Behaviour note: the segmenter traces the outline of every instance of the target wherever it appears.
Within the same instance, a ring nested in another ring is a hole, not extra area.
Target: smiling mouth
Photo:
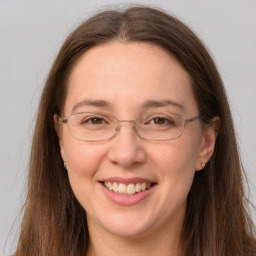
[[[129,195],[133,195],[149,189],[150,188],[156,184],[154,183],[148,183],[144,182],[140,183],[141,182],[135,183],[125,184],[123,183],[111,182],[107,181],[109,182],[103,182],[103,185],[108,189],[113,192],[118,194]]]

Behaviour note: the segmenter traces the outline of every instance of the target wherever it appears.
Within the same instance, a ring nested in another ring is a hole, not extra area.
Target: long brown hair
[[[180,240],[180,247],[184,256],[247,256],[256,254],[254,234],[254,226],[248,213],[247,202],[243,187],[243,170],[240,161],[232,119],[228,102],[221,78],[210,55],[202,43],[194,33],[180,21],[160,10],[147,7],[131,7],[124,10],[111,10],[100,12],[80,25],[66,40],[59,52],[50,72],[43,91],[38,112],[31,152],[28,182],[28,191],[24,209],[24,215],[22,223],[16,252],[15,256],[33,256],[37,255],[66,256],[85,255],[89,245],[89,237],[86,219],[86,213],[76,199],[71,189],[66,171],[63,166],[57,136],[54,128],[53,117],[56,113],[60,114],[64,103],[68,77],[75,63],[84,52],[93,47],[114,40],[126,42],[142,41],[152,43],[160,46],[178,60],[191,77],[193,90],[203,123],[209,124],[213,117],[220,116],[221,124],[214,154],[203,171],[196,173],[187,201],[187,209]]]

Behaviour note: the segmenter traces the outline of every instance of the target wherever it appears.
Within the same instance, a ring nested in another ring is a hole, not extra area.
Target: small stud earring
[[[64,168],[67,169],[67,166],[65,161],[63,161]]]
[[[204,168],[206,166],[202,161],[201,164],[202,168]]]

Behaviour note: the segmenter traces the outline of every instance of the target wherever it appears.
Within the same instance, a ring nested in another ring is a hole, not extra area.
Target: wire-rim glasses
[[[73,113],[67,117],[59,117],[59,124],[67,124],[69,131],[73,138],[82,141],[91,142],[104,141],[109,140],[118,134],[122,123],[127,122],[133,123],[134,127],[134,130],[139,137],[146,140],[159,141],[164,141],[176,139],[182,135],[184,131],[187,122],[192,122],[200,117],[200,115],[185,119],[184,116],[176,113],[156,113],[140,115],[136,120],[119,120],[111,114],[96,112],[80,112],[78,113]]]

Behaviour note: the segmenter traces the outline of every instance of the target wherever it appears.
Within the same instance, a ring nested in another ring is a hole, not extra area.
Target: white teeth
[[[109,182],[107,182],[107,185],[109,186],[107,186],[109,190],[113,190],[113,187],[111,183]]]
[[[135,187],[136,192],[140,192],[141,190],[141,183],[137,183]]]
[[[135,194],[135,185],[133,184],[129,184],[127,187],[127,194],[130,195]]]
[[[127,189],[125,184],[120,183],[118,187],[118,192],[121,194],[126,194]]]
[[[146,183],[142,183],[142,191],[145,191],[146,189]]]
[[[114,182],[104,182],[105,187],[112,191],[116,192],[115,193],[131,195],[135,194],[150,188],[152,185],[152,183],[148,183],[142,182],[144,183],[128,184],[126,186],[126,184]]]
[[[114,182],[112,187],[114,192],[118,192],[118,184],[115,182]]]

